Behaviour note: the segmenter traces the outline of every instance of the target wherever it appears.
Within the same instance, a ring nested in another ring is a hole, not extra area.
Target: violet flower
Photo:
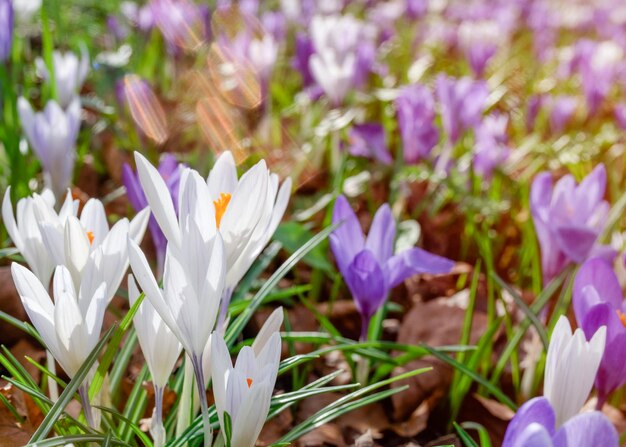
[[[435,124],[434,97],[428,88],[422,85],[415,84],[401,88],[399,94],[395,101],[397,112],[397,119],[403,145],[403,155],[406,163],[416,163],[421,159],[427,157],[439,140],[439,133]]]
[[[591,447],[599,446],[608,447],[617,447],[619,443],[617,432],[605,415],[597,411],[578,414],[567,421],[559,428],[555,427],[555,413],[549,401],[544,397],[537,397],[528,401],[520,407],[509,424],[506,432],[502,447]]]
[[[174,209],[178,211],[178,194],[181,169],[184,165],[180,164],[172,154],[163,155],[157,168],[159,173],[164,179],[174,205]],[[147,207],[148,203],[143,190],[141,186],[137,172],[132,169],[129,164],[125,163],[122,170],[122,180],[126,190],[128,199],[133,209],[138,212]],[[148,226],[156,252],[159,277],[162,276],[167,245],[167,241],[153,214],[151,214]]]
[[[293,68],[299,72],[302,78],[303,87],[307,87],[315,82],[309,66],[309,60],[315,50],[314,49],[312,41],[306,33],[298,32],[295,37],[295,53],[291,63]]]
[[[503,31],[495,21],[489,20],[484,20],[480,21],[465,21],[459,26],[458,35],[459,44],[472,70],[477,77],[481,78],[488,63],[496,53],[498,48],[497,42],[503,40]]]
[[[577,273],[573,288],[573,306],[577,322],[588,337],[596,331],[600,326],[606,326],[607,330],[606,339],[606,346],[595,381],[595,386],[598,393],[597,409],[601,409],[610,394],[626,382],[626,326],[626,306],[618,279],[611,266],[607,261],[601,258],[594,258],[585,262]]]
[[[457,79],[441,74],[436,78],[436,89],[437,97],[440,103],[443,126],[446,134],[451,144],[455,144],[463,133],[468,129],[478,125],[485,107],[488,94],[487,84],[483,81],[475,81],[468,77],[465,77]]]
[[[204,29],[203,16],[202,12],[198,6],[189,0],[150,0],[150,4],[155,23],[160,30],[172,51],[177,51],[178,47],[186,50],[195,50],[203,43],[206,33]]]
[[[475,132],[475,142],[473,162],[474,171],[486,179],[491,179],[492,175],[494,169],[504,163],[510,154],[510,149],[508,145],[508,138],[507,134],[508,118],[506,115],[498,114],[493,114],[486,117],[477,128]]]
[[[371,318],[383,304],[390,290],[412,275],[423,273],[440,274],[447,273],[453,268],[454,262],[418,248],[413,248],[394,255],[393,253],[396,230],[395,222],[388,204],[382,205],[375,214],[368,236],[364,235],[356,215],[343,195],[339,195],[334,206],[332,224],[342,223],[330,236],[330,245],[341,273],[354,299],[362,320],[361,341],[366,339]]]
[[[10,56],[12,46],[14,15],[13,11],[12,0],[0,0],[0,62],[6,61]]]
[[[78,98],[74,98],[65,111],[54,101],[49,101],[42,112],[34,112],[29,102],[24,98],[20,96],[17,107],[23,130],[32,149],[41,162],[43,168],[45,185],[53,191],[58,201],[61,201],[71,183],[76,157],[76,143],[80,126],[81,105]]]
[[[555,134],[558,134],[562,132],[574,114],[577,104],[576,98],[572,96],[562,95],[549,98],[551,107],[549,119],[551,132]]]
[[[541,250],[542,270],[545,285],[558,275],[566,265],[572,262],[580,263],[590,257],[601,256],[611,261],[617,253],[609,246],[598,244],[597,239],[604,227],[610,204],[603,199],[606,186],[606,173],[604,165],[599,164],[578,186],[572,175],[566,175],[554,185],[550,172],[539,173],[533,181],[530,193],[530,207]]]
[[[349,136],[350,144],[348,148],[349,153],[354,156],[361,156],[377,160],[386,165],[390,165],[393,161],[388,149],[383,126],[377,123],[366,123],[362,124],[355,124],[350,131]]]

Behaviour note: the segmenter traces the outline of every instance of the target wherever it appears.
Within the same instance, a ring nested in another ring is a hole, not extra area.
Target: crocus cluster
[[[607,327],[606,348],[594,383],[598,393],[597,409],[601,409],[606,400],[612,392],[626,383],[626,366],[623,360],[626,353],[626,305],[624,301],[620,284],[611,266],[604,258],[593,258],[583,263],[576,276],[573,288],[573,306],[577,322],[588,337],[600,327]]]
[[[578,414],[589,394],[605,348],[606,328],[601,326],[587,342],[582,330],[578,329],[572,334],[567,317],[561,316],[554,329],[548,350],[545,373],[544,396],[531,399],[521,406],[508,426],[502,447],[590,447],[600,445],[610,447],[619,445],[617,433],[610,421],[602,413],[595,411]]]
[[[599,165],[577,185],[572,175],[565,175],[553,186],[552,174],[545,172],[538,174],[532,182],[530,197],[530,206],[541,250],[542,269],[544,284],[555,278],[569,262],[580,263],[589,257],[600,256],[612,261],[616,252],[608,246],[599,244],[597,240],[603,228],[610,205],[603,199],[606,185],[606,173],[604,165]]]
[[[422,273],[439,274],[448,273],[455,264],[451,261],[418,248],[413,248],[394,255],[394,243],[396,232],[396,225],[388,204],[382,205],[376,213],[367,238],[363,233],[357,217],[344,196],[340,194],[335,203],[332,220],[338,227],[330,236],[330,244],[339,269],[351,293],[362,320],[361,339],[366,340],[371,318],[384,303],[390,290],[411,276]]]

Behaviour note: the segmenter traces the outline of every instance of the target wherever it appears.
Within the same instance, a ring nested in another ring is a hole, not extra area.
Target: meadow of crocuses
[[[0,190],[3,194],[0,243],[0,446],[115,446],[184,447],[321,446],[616,447],[626,442],[626,180],[626,3],[622,0],[157,0],[0,0]]]

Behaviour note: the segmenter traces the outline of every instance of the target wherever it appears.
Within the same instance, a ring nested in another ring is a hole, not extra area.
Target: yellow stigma
[[[221,220],[224,214],[231,199],[231,194],[227,193],[221,193],[218,200],[213,201],[215,207],[215,211],[216,225],[218,229],[220,226]]]
[[[86,232],[89,242],[90,246],[91,245],[93,244],[94,236],[93,232],[92,231],[88,231]]]
[[[621,310],[616,310],[616,312],[622,324],[626,327],[626,314],[620,311]]]

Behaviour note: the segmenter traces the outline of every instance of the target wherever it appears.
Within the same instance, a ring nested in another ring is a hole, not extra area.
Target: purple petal
[[[331,233],[330,237],[330,245],[337,262],[340,271],[345,277],[348,267],[359,252],[362,251],[365,245],[365,238],[357,217],[344,196],[341,195],[337,197],[333,211],[332,223],[336,224],[341,222],[340,226]]]
[[[566,422],[557,432],[553,439],[554,447],[594,447],[598,446],[607,447],[617,447],[619,443],[617,432],[606,416],[599,412],[580,413]]]
[[[571,259],[576,262],[583,262],[588,256],[598,236],[597,232],[587,227],[572,225],[564,225],[556,228],[555,235],[562,251]]]
[[[528,401],[520,407],[508,426],[505,435],[503,443],[503,447],[512,447],[530,444],[521,444],[520,441],[524,439],[528,439],[529,433],[526,431],[530,428],[531,433],[538,431],[530,425],[537,424],[545,429],[550,436],[554,433],[555,419],[554,411],[546,398],[542,397],[536,397]],[[536,435],[530,439],[536,439]]]
[[[598,304],[603,303],[608,303],[612,309],[619,309],[623,300],[621,288],[617,278],[612,268],[604,259],[596,258],[587,261],[582,265],[575,277],[573,288],[573,306],[577,321],[580,326],[589,309]]]
[[[412,248],[390,258],[385,265],[385,269],[388,281],[390,287],[395,287],[409,277],[419,273],[441,274],[448,273],[453,267],[455,263],[448,259],[428,252],[419,248]]]
[[[353,261],[348,267],[345,276],[345,280],[353,296],[357,308],[362,315],[368,319],[380,308],[386,298],[388,291],[386,278],[380,265],[374,254],[369,250],[366,249],[357,254]]]
[[[396,225],[390,209],[389,205],[385,203],[379,208],[374,217],[365,245],[366,249],[371,250],[381,264],[384,264],[393,254],[395,234],[396,234]]]
[[[591,173],[584,178],[576,189],[575,199],[578,204],[581,204],[584,209],[590,212],[603,200],[605,192],[607,179],[606,170],[603,164],[598,164]]]
[[[379,161],[384,164],[391,164],[393,160],[388,150],[385,139],[385,135],[383,126],[377,123],[366,123],[364,124],[354,125],[350,132],[350,145],[348,149],[351,155],[372,158]]]
[[[142,188],[135,173],[127,162],[123,164],[122,171],[122,181],[126,189],[129,202],[137,212],[145,208],[148,204]]]

